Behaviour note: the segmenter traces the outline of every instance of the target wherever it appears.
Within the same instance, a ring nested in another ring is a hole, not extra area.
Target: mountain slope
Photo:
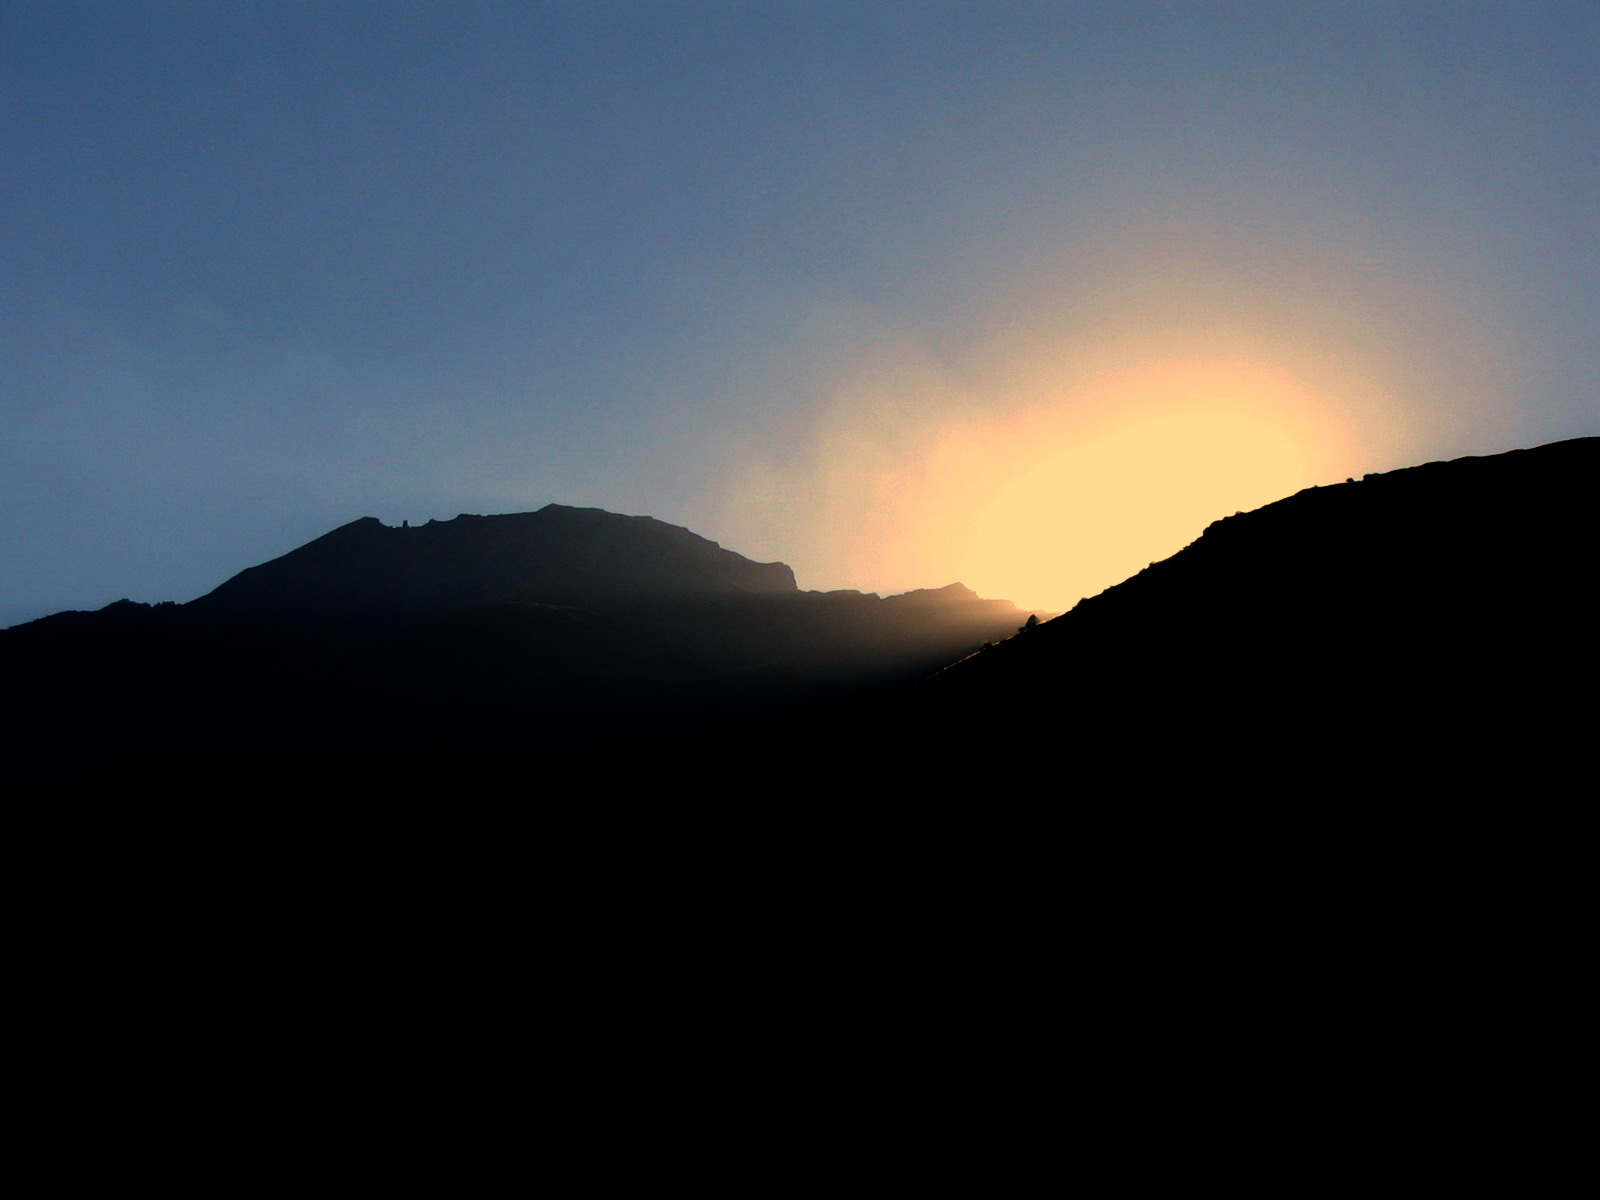
[[[1596,663],[1594,570],[1595,481],[1600,478],[1600,438],[1584,438],[1493,456],[1434,463],[1307,490],[1261,509],[1216,521],[1190,546],[1063,615],[938,674],[910,702],[919,725],[996,736],[1023,723],[1076,739],[1095,759],[1157,764],[1167,756],[1227,757],[1244,773],[1346,771],[1348,763],[1374,767],[1388,754],[1408,771],[1489,756],[1501,767],[1509,755],[1571,744],[1591,714],[1588,693]]]

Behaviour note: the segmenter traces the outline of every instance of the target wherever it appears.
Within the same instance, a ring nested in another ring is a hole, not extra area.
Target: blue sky
[[[990,596],[1030,586],[990,561],[1018,510],[991,505],[992,488],[1028,476],[1026,554],[1083,559],[1067,531],[1127,506],[1126,497],[1036,483],[1057,472],[1088,480],[1087,445],[1154,460],[1116,422],[1139,425],[1190,378],[1254,380],[1256,412],[1290,423],[1258,450],[1301,473],[1258,472],[1261,489],[1595,432],[1600,311],[1600,4],[1566,3],[723,2],[503,3],[88,2],[11,0],[0,22],[0,625],[120,598],[189,600],[239,570],[365,514],[394,523],[569,503],[653,515],[796,569],[802,586],[898,590],[963,580]],[[1190,400],[1228,452],[1195,443],[1194,454],[1241,478],[1239,415]],[[1055,607],[1112,582],[1103,569],[1011,599]],[[1189,532],[1130,548],[1139,563],[1174,551],[1210,518]]]

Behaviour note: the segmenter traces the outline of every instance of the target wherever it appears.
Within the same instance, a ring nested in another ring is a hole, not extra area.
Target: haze
[[[579,504],[679,523],[753,558],[789,562],[803,587],[896,591],[957,581],[1029,607],[1061,609],[1190,542],[1211,519],[1351,474],[1595,432],[1600,273],[1600,5],[1573,3],[782,3],[118,4],[15,0],[0,11],[0,297],[0,626],[119,598],[184,600],[361,514],[390,522]]]

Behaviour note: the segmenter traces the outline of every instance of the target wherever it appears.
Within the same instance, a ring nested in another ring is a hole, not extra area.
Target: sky
[[[1600,5],[1591,0],[1241,2],[850,0],[318,1],[7,0],[0,8],[0,626],[119,599],[184,601],[359,516],[395,523],[570,504],[660,517],[761,561],[788,561],[804,588],[890,592],[959,582],[1032,608],[1063,609],[1191,542],[1210,520],[1350,475],[1600,432]]]

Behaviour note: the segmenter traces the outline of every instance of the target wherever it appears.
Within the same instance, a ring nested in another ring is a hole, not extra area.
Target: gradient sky
[[[120,598],[191,600],[232,574],[365,514],[390,522],[530,510],[552,501],[657,516],[758,559],[790,562],[804,587],[895,591],[962,580],[985,594],[1060,609],[1191,541],[1209,519],[1353,473],[1600,432],[1600,6],[1594,0],[1406,3],[883,2],[389,2],[6,0],[0,27],[0,625]]]

